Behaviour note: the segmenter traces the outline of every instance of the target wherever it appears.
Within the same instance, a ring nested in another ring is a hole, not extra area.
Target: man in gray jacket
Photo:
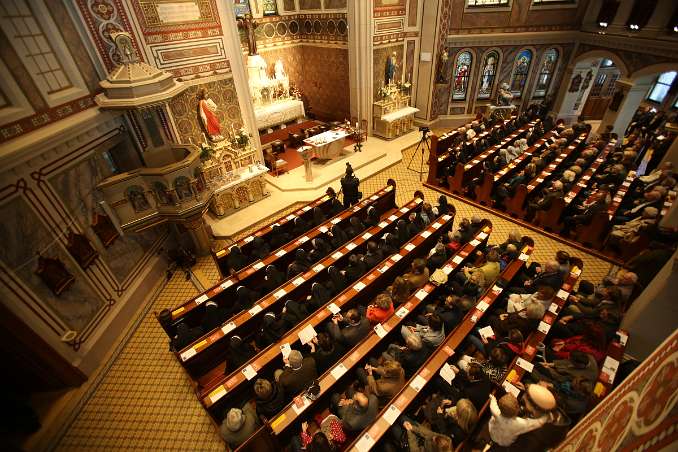
[[[255,408],[249,402],[244,405],[242,409],[234,408],[230,409],[221,425],[220,430],[221,435],[224,440],[232,449],[236,448],[247,440],[259,427],[259,423]]]
[[[355,392],[352,399],[341,399],[337,402],[339,406],[337,412],[343,423],[344,428],[348,431],[361,431],[375,420],[379,410],[378,405],[378,398],[373,394],[367,396],[361,392]]]
[[[356,309],[350,309],[345,316],[338,314],[332,318],[332,322],[328,324],[327,328],[328,332],[334,340],[350,348],[354,346],[365,337],[366,337],[370,330],[369,320],[365,317]],[[347,323],[343,328],[338,327],[340,321]]]

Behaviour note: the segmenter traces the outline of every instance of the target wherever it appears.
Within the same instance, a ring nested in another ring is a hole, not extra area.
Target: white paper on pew
[[[224,325],[221,329],[223,334],[225,335],[236,328],[236,324],[233,322],[229,322],[228,324]]]
[[[305,212],[306,212],[310,210],[311,210],[311,206],[307,206],[309,205],[305,206],[301,209]]]
[[[415,297],[419,299],[419,300],[423,300],[428,296],[428,292],[426,290],[422,289],[420,289],[420,290],[416,292]]]
[[[398,262],[402,257],[402,255],[398,254],[394,254],[391,258],[394,262]]]
[[[546,335],[549,331],[551,326],[547,323],[543,321],[540,321],[538,328],[539,331]]]
[[[352,210],[354,211],[352,212],[356,212],[359,211],[362,207],[363,206],[366,204],[364,202],[359,205],[355,205]]]
[[[587,180],[588,180],[592,177],[589,175],[584,175],[582,178],[582,179]]]
[[[384,221],[383,221],[379,223],[378,226],[383,229],[384,228],[388,226],[388,223]]]
[[[346,248],[350,251],[356,248],[357,245],[354,243],[352,242],[348,244],[347,243]]]
[[[304,236],[298,239],[298,243],[302,244],[309,240],[310,239],[306,236]]]
[[[283,359],[287,359],[292,350],[290,344],[288,343],[284,343],[280,345],[280,347]]]
[[[372,234],[368,232],[367,232],[363,234],[362,237],[365,240],[369,240],[372,236]]]
[[[292,403],[292,407],[296,414],[298,415],[302,413],[308,406],[310,406],[311,402],[309,399],[304,396],[301,396],[302,404],[303,405],[299,406],[293,401]]]
[[[246,243],[248,243],[254,240],[254,237],[253,236],[249,236],[242,240]]]
[[[488,234],[485,232],[480,232],[482,233],[478,234],[478,238],[479,240],[483,240],[488,237]]]
[[[617,335],[618,335],[620,339],[619,341],[622,346],[625,346],[627,342],[628,338],[628,335],[621,331],[617,331]]]
[[[405,306],[401,306],[395,313],[395,315],[400,318],[402,318],[406,316],[409,312],[409,311]]]
[[[254,378],[257,374],[256,370],[251,366],[253,365],[249,365],[243,369],[242,372],[247,379],[248,380],[250,380]]]
[[[227,393],[226,389],[221,384],[217,389],[213,391],[209,394],[209,398],[212,404],[216,403],[219,400]]]
[[[444,214],[446,215],[442,215],[444,216],[442,217],[444,221],[449,221],[452,217],[452,216],[448,214]]]
[[[516,362],[517,365],[522,368],[528,372],[532,373],[534,366],[534,364],[524,359],[519,357]]]
[[[420,391],[424,386],[427,382],[427,380],[423,377],[421,375],[417,375],[410,383],[409,386],[413,388],[416,392],[420,392]]]
[[[274,293],[274,297],[277,299],[279,299],[283,297],[287,294],[286,290],[283,288]]]
[[[379,269],[378,271],[382,273],[384,273],[389,269],[389,265],[387,264],[386,264],[380,268]]]
[[[492,288],[492,292],[496,294],[498,294],[502,292],[503,290],[502,288],[496,285],[495,284]]]
[[[442,270],[445,275],[448,276],[451,274],[454,268],[451,265],[447,264],[449,265],[445,265]]]
[[[523,253],[522,252],[519,256],[519,260],[526,262],[528,260],[529,256],[527,254]]]
[[[455,379],[456,375],[454,371],[451,366],[447,363],[445,363],[439,372],[441,377],[450,385],[451,385],[453,380]]]
[[[385,329],[381,323],[375,325],[374,330],[377,335],[381,338],[382,338],[386,335],[388,331]]]
[[[248,312],[252,317],[256,315],[258,313],[262,311],[262,308],[259,304],[255,305],[251,308],[248,311]]]
[[[226,289],[231,286],[233,285],[233,281],[229,279],[220,285],[222,289]]]
[[[622,202],[622,198],[620,197],[614,197],[613,200],[615,202]]]
[[[355,447],[358,452],[366,452],[370,450],[375,443],[375,440],[371,437],[369,433],[368,432],[363,435],[362,436],[358,442],[357,442]]]
[[[475,247],[476,246],[478,246],[481,242],[479,240],[475,239],[471,241],[470,240],[469,244]]]
[[[486,301],[482,300],[476,305],[476,308],[482,312],[485,312],[489,306],[489,305]]]
[[[394,404],[391,404],[382,417],[389,425],[393,425],[397,419],[401,414],[401,410]]]
[[[471,322],[475,324],[478,320],[478,316],[475,314],[470,318]]]
[[[558,314],[558,309],[559,307],[557,303],[553,303],[553,301],[549,306],[548,311],[552,312],[554,314]]]
[[[196,355],[197,351],[193,348],[190,348],[181,354],[180,357],[182,361],[183,362],[184,362],[189,359],[193,356]]]
[[[567,300],[567,299],[569,296],[569,292],[566,291],[562,289],[560,289],[557,293],[557,297],[563,300]]]
[[[379,197],[379,196],[375,194],[376,195],[371,196],[370,199],[373,200],[373,201],[378,199]]]
[[[510,382],[508,381],[504,381],[502,385],[502,386],[506,391],[506,392],[511,394],[515,396],[517,398],[519,398],[520,394],[520,390],[516,387]]]
[[[278,257],[281,257],[285,255],[286,254],[286,250],[284,249],[280,249],[274,254]]]
[[[608,370],[611,375],[617,374],[616,373],[619,365],[619,361],[609,356],[607,356],[604,361],[603,366],[603,370]]]
[[[354,290],[359,291],[365,288],[367,286],[362,282],[358,282],[353,286]]]
[[[443,225],[440,223],[436,222],[431,225],[434,229],[438,229]]]
[[[409,243],[403,248],[407,251],[410,252],[416,248],[416,247],[413,243]]]
[[[296,218],[297,217],[293,214],[291,214],[287,216],[286,219],[290,221]]]
[[[264,263],[260,261],[252,265],[252,268],[256,270],[259,270],[264,267]]]
[[[628,187],[632,184],[630,183],[632,182],[626,181],[621,184],[623,185],[621,186]]]
[[[487,340],[495,336],[494,332],[490,325],[482,328],[481,327],[478,331],[482,339]]]
[[[331,220],[331,223],[335,225],[341,222],[342,220],[342,218],[340,217],[336,217]]]
[[[419,234],[424,238],[428,238],[431,234],[431,232],[427,230],[424,231]]]
[[[409,209],[406,207],[402,207],[400,210],[401,213],[407,213]]]
[[[333,253],[331,257],[336,260],[337,260],[343,256],[343,253],[340,251],[336,251],[338,252]]]
[[[298,336],[302,345],[304,345],[312,341],[313,338],[317,336],[317,334],[312,324],[307,324],[303,329],[299,331]]]
[[[334,315],[338,314],[341,311],[339,307],[334,303],[330,303],[328,306],[329,311]]]
[[[535,180],[537,181],[535,182],[540,183],[544,181],[544,180],[543,178],[539,178]]]
[[[347,369],[344,365],[343,363],[340,363],[332,369],[331,374],[335,379],[336,380],[338,380],[346,373]]]
[[[317,264],[317,265],[313,267],[314,272],[318,273],[324,269],[326,267],[322,264]]]
[[[301,276],[293,280],[293,285],[298,286],[304,283],[305,281],[305,279]]]
[[[572,200],[574,198],[570,197],[566,197],[565,199],[566,203],[568,203],[569,204]]]
[[[321,226],[319,229],[320,232],[322,233],[326,233],[328,232],[328,228],[325,226]]]
[[[462,256],[456,255],[453,259],[452,261],[456,264],[460,264],[462,263],[464,258]]]
[[[392,215],[388,217],[388,221],[389,220],[392,222],[398,220],[398,217],[396,215]]]
[[[208,300],[209,299],[208,295],[204,294],[194,300],[197,305],[199,305]]]

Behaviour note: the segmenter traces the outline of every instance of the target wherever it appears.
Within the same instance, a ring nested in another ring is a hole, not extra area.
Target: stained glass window
[[[515,60],[513,72],[510,85],[510,90],[515,97],[520,97],[527,81],[532,57],[532,51],[525,49],[518,53]]]
[[[249,4],[249,0],[233,0],[234,2],[234,8],[235,16],[238,17],[244,17],[246,13],[247,14],[250,14],[251,12]]]
[[[465,100],[468,86],[468,82],[472,63],[472,55],[467,50],[458,54],[455,62],[452,92],[454,100]]]
[[[473,7],[494,6],[509,6],[509,0],[467,0],[467,7]]]
[[[543,98],[547,94],[558,59],[558,51],[553,48],[547,50],[544,54],[533,98]]]
[[[478,99],[486,99],[491,97],[494,85],[499,59],[499,54],[495,51],[491,51],[486,55],[483,63],[480,83],[478,95]]]
[[[265,16],[276,15],[278,14],[276,0],[264,0],[263,3],[263,15]]]

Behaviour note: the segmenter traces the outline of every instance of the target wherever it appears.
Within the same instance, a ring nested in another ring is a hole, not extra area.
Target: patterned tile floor
[[[67,418],[63,429],[53,443],[53,450],[65,451],[82,450],[179,450],[184,451],[223,450],[223,445],[214,426],[196,398],[187,377],[168,349],[166,336],[157,323],[152,313],[177,304],[196,294],[196,288],[178,272],[166,285],[129,335],[127,342],[122,344],[120,350],[98,375],[74,412]],[[560,248],[582,258],[585,264],[583,278],[598,281],[610,272],[611,264],[563,245],[537,233],[459,201],[454,200],[458,218],[476,215],[491,219],[493,226],[490,243],[502,242],[509,232],[515,229],[535,240],[534,258],[541,262],[552,257]],[[371,193],[384,186],[389,177],[397,181],[397,201],[400,205],[411,199],[415,190],[422,190],[428,200],[434,204],[440,194],[421,185],[418,173],[406,169],[414,149],[404,150],[403,161],[363,181],[361,187],[364,194]],[[218,272],[210,257],[199,260],[198,267],[208,279],[217,282]],[[250,229],[242,232],[241,237],[260,226],[254,224]],[[292,211],[297,206],[291,206],[284,211]]]

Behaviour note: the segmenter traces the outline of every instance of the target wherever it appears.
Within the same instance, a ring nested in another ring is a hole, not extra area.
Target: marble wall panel
[[[347,7],[347,0],[324,0],[324,8],[327,9],[342,9]]]
[[[299,9],[302,10],[317,10],[321,9],[321,0],[299,0]]]
[[[111,271],[118,283],[122,284],[128,277],[133,277],[132,272],[138,263],[159,237],[158,228],[154,228],[138,233],[129,233],[117,238],[108,248],[104,247],[99,238],[90,227],[93,216],[95,212],[103,213],[97,203],[103,199],[95,187],[103,179],[111,175],[111,171],[101,154],[92,154],[87,158],[57,174],[50,178],[49,182],[67,209],[68,213],[84,232],[89,241],[99,253],[100,258]]]
[[[283,7],[284,11],[289,12],[296,11],[295,0],[283,0]]]
[[[302,92],[307,99],[312,112],[320,119],[333,120],[343,120],[350,116],[349,101],[349,94],[348,49],[303,45],[301,52],[303,64],[301,70],[303,75],[300,86]]]
[[[70,328],[76,331],[82,331],[90,321],[94,319],[99,310],[105,306],[105,302],[95,292],[68,253],[55,238],[23,197],[15,197],[0,206],[0,234],[3,238],[3,244],[0,248],[0,261],[9,269],[9,273],[19,280],[23,286],[28,288],[37,299],[46,306],[48,310]],[[36,274],[38,252],[47,257],[59,259],[65,264],[67,271],[75,277],[75,282],[57,298]],[[0,285],[0,292],[7,290],[4,285]]]
[[[203,142],[203,129],[198,117],[197,102],[197,95],[200,89],[206,89],[208,95],[216,104],[218,108],[216,113],[221,125],[223,134],[226,135],[232,128],[239,129],[243,124],[241,113],[234,84],[231,77],[201,84],[191,85],[180,95],[170,101],[169,106],[179,133],[179,142],[186,143],[192,142],[196,144]]]

